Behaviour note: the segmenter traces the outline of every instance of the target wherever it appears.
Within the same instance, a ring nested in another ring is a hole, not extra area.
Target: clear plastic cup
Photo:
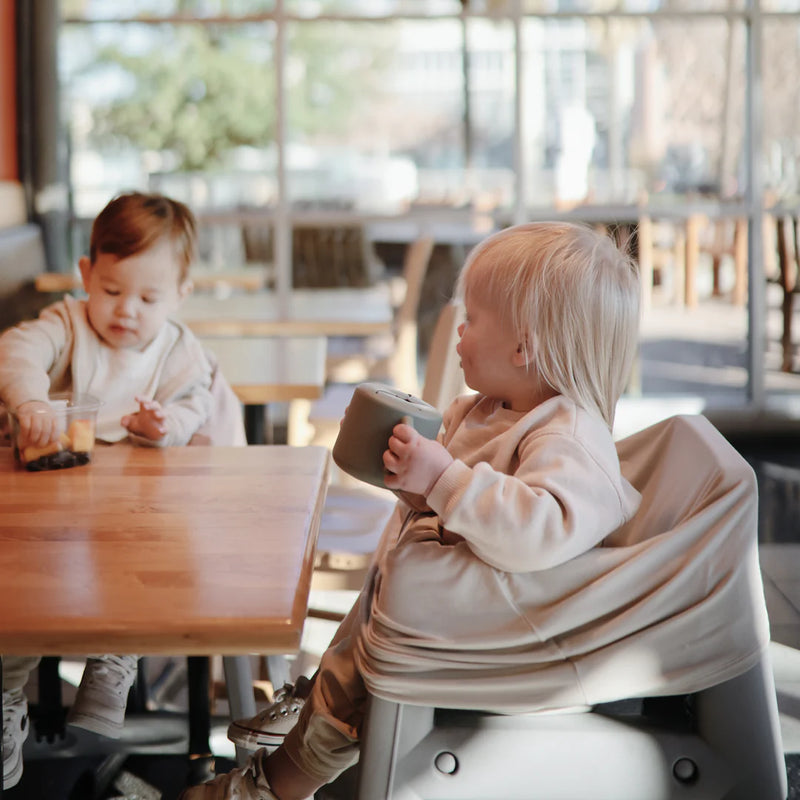
[[[95,433],[97,413],[102,403],[92,395],[68,392],[49,395],[48,399],[56,415],[58,426],[58,439],[44,447],[35,447],[19,441],[19,423],[14,409],[10,410],[12,444],[16,460],[29,471],[38,471],[67,468],[89,463],[95,442]]]

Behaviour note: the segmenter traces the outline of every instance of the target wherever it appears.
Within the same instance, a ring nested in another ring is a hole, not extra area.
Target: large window
[[[764,378],[775,349],[762,277],[771,234],[769,210],[794,204],[800,192],[800,106],[796,78],[800,64],[800,0],[355,0],[61,0],[59,63],[76,248],[82,249],[86,223],[115,191],[126,186],[158,188],[188,200],[206,222],[203,257],[220,268],[248,260],[252,249],[242,237],[243,221],[259,220],[265,235],[257,258],[274,259],[279,283],[288,281],[292,225],[304,217],[323,214],[376,222],[441,218],[472,226],[475,238],[494,226],[560,214],[596,223],[634,225],[643,215],[654,223],[654,309],[650,318],[685,313],[673,302],[688,298],[680,249],[695,235],[702,263],[696,291],[704,298],[739,296],[744,281],[734,265],[733,230],[750,229],[749,304],[732,303],[730,329],[737,331],[738,368],[719,379],[745,403],[763,405],[772,387]],[[644,374],[643,391],[664,389],[659,380]]]

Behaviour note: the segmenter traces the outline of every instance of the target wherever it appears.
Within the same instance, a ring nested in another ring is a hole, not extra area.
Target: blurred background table
[[[244,408],[245,426],[248,443],[263,444],[271,440],[266,431],[266,414],[269,403],[284,402],[290,405],[299,400],[314,400],[321,397],[325,383],[326,338],[322,336],[292,337],[274,336],[270,337],[254,336],[248,337],[219,336],[201,338],[202,343],[217,357],[221,369]]]
[[[297,289],[289,292],[286,309],[282,308],[277,293],[270,291],[242,293],[220,298],[207,294],[194,294],[185,301],[178,315],[198,336],[232,336],[237,337],[260,336],[364,336],[379,335],[391,332],[393,313],[390,288],[382,284],[366,288]]]

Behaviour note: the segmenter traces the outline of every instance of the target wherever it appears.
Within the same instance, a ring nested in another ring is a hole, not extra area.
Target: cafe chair
[[[787,794],[787,780],[772,671],[766,646],[758,660],[735,677],[685,693],[692,686],[663,683],[657,697],[617,699],[572,713],[506,715],[414,703],[412,689],[406,703],[369,695],[359,766],[357,800],[484,800],[489,797],[513,800],[783,800]],[[722,553],[735,537],[747,545],[747,569],[738,575],[736,593],[755,630],[767,626],[757,551],[757,487],[751,468],[704,417],[672,417],[617,443],[623,471],[644,497],[638,515],[603,544],[609,547],[657,547],[684,540],[680,532],[699,524],[701,538]],[[685,612],[667,619],[667,624],[685,624]],[[746,544],[752,526],[752,547]]]
[[[743,217],[713,219],[707,227],[707,236],[700,241],[700,252],[711,256],[712,276],[712,296],[716,297],[723,296],[721,278],[723,260],[730,259],[733,265],[734,281],[731,293],[731,301],[735,306],[744,307],[747,299],[746,285],[747,281],[747,219]]]
[[[296,288],[363,287],[372,285],[383,271],[383,266],[374,251],[372,243],[367,239],[362,225],[337,224],[333,225],[315,225],[295,224],[292,230],[293,284]]]

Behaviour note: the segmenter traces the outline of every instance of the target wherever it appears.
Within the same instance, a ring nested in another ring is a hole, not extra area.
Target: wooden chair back
[[[410,392],[415,393],[418,386],[418,361],[417,357],[418,341],[417,316],[422,290],[434,245],[433,238],[421,237],[409,244],[405,255],[402,273],[405,286],[405,293],[402,301],[395,313],[393,322],[395,343],[394,349],[389,361],[387,372],[396,386],[406,388]]]
[[[310,225],[295,225],[292,232],[293,285],[297,288],[304,287],[318,288],[331,287],[361,287],[371,285],[377,276],[377,259],[361,225],[338,225],[332,226]]]

